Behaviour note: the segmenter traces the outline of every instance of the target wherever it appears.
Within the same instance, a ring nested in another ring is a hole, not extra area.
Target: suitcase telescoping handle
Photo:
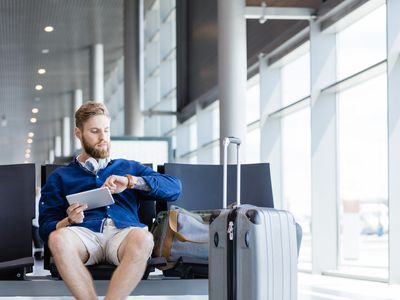
[[[227,168],[227,160],[228,152],[227,150],[230,144],[236,144],[237,148],[237,204],[235,205],[239,206],[240,204],[240,157],[239,152],[241,141],[239,138],[233,137],[225,137],[223,141],[224,154],[223,159],[224,159],[223,164],[223,208],[227,208],[227,179],[228,175]]]

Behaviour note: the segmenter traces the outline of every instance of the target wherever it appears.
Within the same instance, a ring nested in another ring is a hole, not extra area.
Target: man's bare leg
[[[122,242],[118,250],[118,256],[121,264],[115,270],[111,279],[105,298],[105,300],[114,300],[125,299],[134,289],[142,278],[147,265],[147,261],[151,254],[154,245],[152,234],[145,230],[140,228],[136,228],[131,230]]]
[[[92,278],[86,267],[85,267],[83,262],[87,261],[89,255],[84,244],[83,243],[76,234],[65,228],[62,228],[52,232],[49,238],[48,244],[54,258],[57,269],[65,283],[75,298],[85,300],[97,299],[97,297]]]

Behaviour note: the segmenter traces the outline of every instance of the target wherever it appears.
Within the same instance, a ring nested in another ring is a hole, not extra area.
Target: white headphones
[[[84,167],[89,171],[93,173],[97,173],[100,170],[106,168],[111,159],[110,158],[106,158],[97,160],[95,158],[91,157],[90,157],[81,165]],[[78,161],[79,163],[79,160]]]

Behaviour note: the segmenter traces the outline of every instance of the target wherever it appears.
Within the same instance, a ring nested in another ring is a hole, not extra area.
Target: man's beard
[[[108,157],[110,152],[110,144],[111,143],[107,142],[107,147],[105,150],[104,148],[98,149],[96,147],[97,144],[93,146],[91,146],[85,139],[83,135],[82,138],[82,144],[84,149],[87,154],[96,159],[103,159]],[[102,141],[98,144],[102,144],[106,141]]]

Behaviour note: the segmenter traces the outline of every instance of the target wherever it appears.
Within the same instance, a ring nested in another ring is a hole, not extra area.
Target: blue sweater
[[[50,233],[56,229],[56,224],[67,216],[66,211],[69,205],[65,197],[67,195],[101,187],[107,178],[111,175],[122,175],[129,174],[143,178],[151,189],[149,192],[146,192],[133,189],[129,189],[117,194],[113,194],[115,203],[109,206],[85,211],[85,217],[82,223],[70,226],[82,226],[97,232],[102,232],[105,218],[111,218],[114,222],[117,228],[123,228],[131,226],[144,227],[145,225],[141,223],[138,216],[139,200],[144,200],[148,199],[155,200],[174,201],[179,197],[181,190],[181,182],[175,177],[158,173],[147,167],[135,161],[131,161],[120,159],[116,159],[111,161],[106,168],[98,171],[96,175],[83,168],[78,162],[74,161],[64,167],[60,167],[50,174],[43,189],[42,187],[39,209],[39,217],[40,235],[44,241],[47,241]]]

